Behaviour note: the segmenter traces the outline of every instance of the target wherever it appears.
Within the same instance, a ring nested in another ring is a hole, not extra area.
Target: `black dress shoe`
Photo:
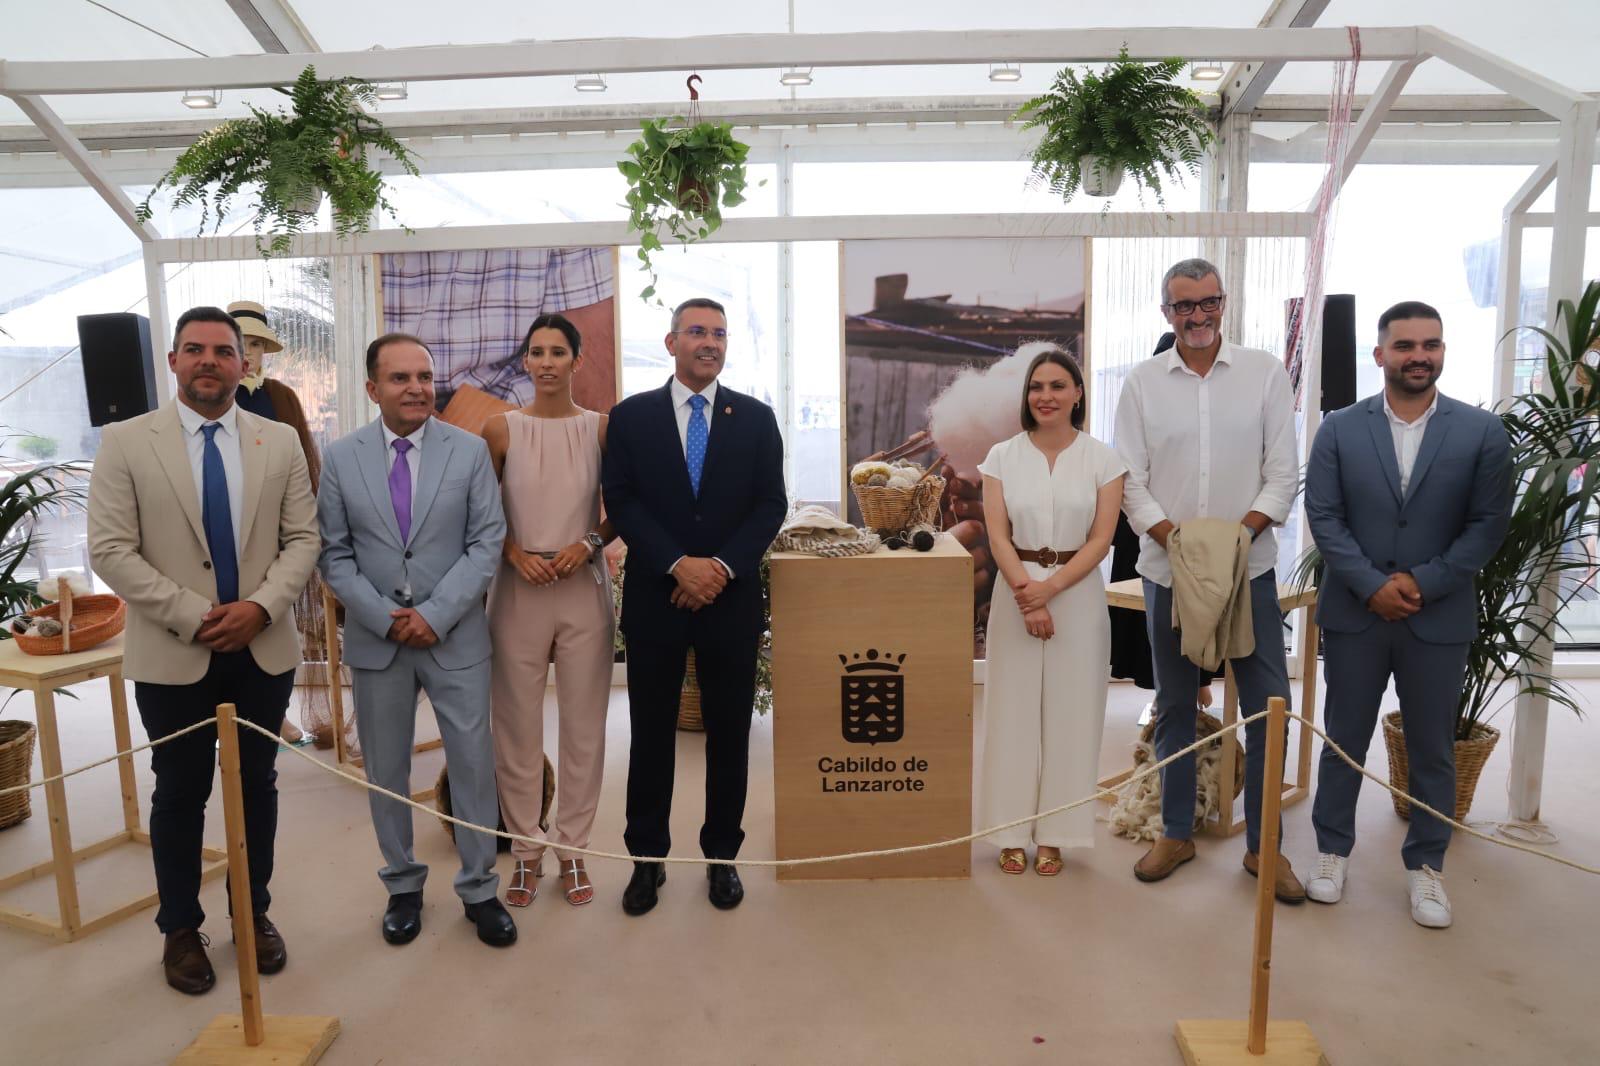
[[[517,938],[517,928],[510,914],[496,897],[492,897],[477,903],[464,903],[465,917],[476,924],[478,938],[483,942],[492,946],[503,947],[513,944]]]
[[[707,871],[709,883],[709,898],[712,904],[720,909],[729,910],[738,906],[744,897],[744,890],[737,869],[731,865],[716,864],[708,866]]]
[[[383,917],[382,926],[383,937],[390,944],[401,945],[409,943],[419,934],[422,926],[422,892],[417,891],[392,894]]]
[[[285,969],[287,958],[286,945],[281,934],[265,913],[254,914],[253,919],[258,973],[265,975],[275,974]]]
[[[625,913],[634,916],[644,915],[656,905],[658,898],[658,889],[666,880],[664,864],[656,862],[635,862],[633,875],[623,894],[622,905]]]

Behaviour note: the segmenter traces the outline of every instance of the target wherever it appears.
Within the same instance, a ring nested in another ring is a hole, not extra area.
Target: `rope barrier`
[[[759,867],[793,867],[918,853],[972,842],[1004,830],[1048,818],[1111,797],[1169,765],[1268,715],[1266,709],[1241,719],[1159,761],[1137,771],[1114,789],[1098,788],[1088,796],[1039,813],[949,839],[894,848],[790,859],[713,859],[701,857],[649,857],[555,844],[547,840],[484,827],[449,815],[361,779],[294,746],[286,749],[315,767],[446,823],[499,838],[542,847],[560,846],[561,851],[593,858],[632,862]],[[1451,818],[1367,770],[1304,714],[1289,714],[1287,719],[1313,731],[1342,760],[1362,775],[1425,813],[1470,836],[1501,847],[1530,854],[1591,875],[1600,876],[1600,868],[1511,840],[1503,839]],[[218,722],[214,716],[156,740],[57,775],[0,790],[0,796],[53,783],[174,740]],[[237,725],[253,731],[277,744],[279,737],[259,724],[236,718]]]

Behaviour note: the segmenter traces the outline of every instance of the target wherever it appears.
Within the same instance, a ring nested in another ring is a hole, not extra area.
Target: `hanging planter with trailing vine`
[[[219,228],[234,197],[247,186],[254,186],[256,244],[263,257],[287,254],[292,236],[314,226],[324,195],[331,205],[334,228],[340,237],[368,231],[372,214],[380,208],[394,218],[396,213],[384,193],[383,176],[367,163],[369,148],[387,152],[413,177],[419,173],[411,153],[362,107],[377,100],[372,84],[351,79],[318,81],[313,66],[305,67],[291,90],[292,113],[250,106],[251,117],[224,121],[187,147],[137,210],[141,222],[151,218],[151,201],[164,186],[178,190],[171,206],[201,205],[201,231]]]

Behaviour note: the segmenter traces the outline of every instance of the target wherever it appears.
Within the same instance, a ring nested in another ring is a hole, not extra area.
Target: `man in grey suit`
[[[325,455],[319,502],[323,576],[345,607],[344,661],[352,668],[358,732],[370,782],[408,796],[418,690],[429,694],[445,747],[455,815],[479,825],[496,826],[498,814],[490,724],[490,641],[483,597],[499,561],[506,528],[498,484],[483,439],[434,419],[433,361],[425,345],[410,334],[387,334],[367,348],[368,395],[380,408],[380,418],[332,445]],[[421,930],[422,890],[428,868],[413,858],[411,810],[392,800],[371,794],[371,813],[385,865],[379,873],[391,896],[381,925],[384,938],[395,945],[411,942]],[[493,836],[459,829],[454,836],[462,865],[454,885],[483,942],[504,947],[517,939],[514,921],[497,899],[496,848]]]
[[[1383,313],[1374,357],[1386,376],[1384,392],[1327,417],[1315,438],[1306,479],[1304,509],[1326,569],[1316,615],[1325,635],[1326,725],[1329,736],[1356,759],[1364,761],[1391,674],[1400,700],[1412,795],[1440,811],[1454,812],[1454,727],[1470,643],[1476,635],[1477,605],[1473,577],[1497,551],[1505,535],[1513,493],[1509,444],[1501,422],[1494,413],[1445,397],[1435,387],[1446,354],[1439,313],[1422,302],[1402,302]],[[1355,809],[1362,777],[1324,745],[1313,814],[1320,855],[1306,890],[1312,900],[1332,904],[1341,898],[1354,837]],[[1451,827],[1416,810],[1403,847],[1413,920],[1426,927],[1447,928],[1452,916],[1441,873]]]

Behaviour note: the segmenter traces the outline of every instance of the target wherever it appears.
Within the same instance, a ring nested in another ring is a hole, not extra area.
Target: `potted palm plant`
[[[1481,771],[1501,734],[1486,721],[1507,702],[1496,698],[1507,681],[1513,683],[1513,694],[1538,693],[1582,716],[1584,708],[1568,685],[1554,676],[1545,660],[1562,631],[1561,612],[1591,577],[1593,562],[1583,544],[1600,530],[1600,379],[1593,368],[1600,339],[1600,281],[1591,282],[1578,302],[1560,301],[1555,331],[1527,326],[1545,339],[1544,390],[1536,389],[1510,398],[1500,415],[1510,441],[1517,494],[1504,543],[1476,578],[1478,636],[1469,651],[1463,690],[1456,713],[1457,821],[1468,813]],[[1384,714],[1383,727],[1392,784],[1405,792],[1409,769],[1398,711]],[[1303,589],[1319,579],[1323,562],[1314,546],[1301,557],[1293,581]],[[1393,806],[1401,817],[1409,817],[1409,804],[1396,795]]]
[[[201,229],[219,227],[234,197],[247,185],[255,186],[254,224],[257,248],[264,257],[287,254],[292,236],[313,225],[324,195],[331,205],[335,229],[340,237],[368,231],[373,212],[381,209],[394,217],[381,174],[368,163],[369,150],[387,152],[412,176],[418,173],[412,154],[362,107],[378,99],[372,84],[350,79],[319,81],[312,66],[306,66],[291,89],[292,112],[250,107],[251,117],[224,121],[198,138],[179,157],[137,209],[140,222],[150,219],[152,198],[165,186],[177,189],[173,207],[194,203],[201,207]]]
[[[1022,129],[1043,128],[1043,135],[1032,154],[1031,184],[1044,184],[1067,201],[1081,188],[1091,196],[1109,197],[1118,190],[1125,172],[1162,202],[1162,175],[1181,182],[1183,170],[1196,173],[1204,148],[1215,140],[1207,120],[1205,105],[1195,93],[1174,81],[1187,62],[1174,57],[1150,64],[1132,61],[1125,47],[1116,60],[1099,72],[1062,68],[1048,92],[1025,103],[1013,117],[1026,120]]]
[[[733,137],[731,124],[706,121],[687,122],[680,116],[643,121],[641,137],[626,149],[629,157],[618,162],[618,168],[630,184],[625,203],[629,211],[629,231],[641,234],[638,257],[651,280],[640,296],[647,301],[655,296],[657,277],[651,261],[653,253],[663,249],[663,233],[685,245],[704,238],[721,226],[723,207],[734,207],[744,202],[748,146]]]

